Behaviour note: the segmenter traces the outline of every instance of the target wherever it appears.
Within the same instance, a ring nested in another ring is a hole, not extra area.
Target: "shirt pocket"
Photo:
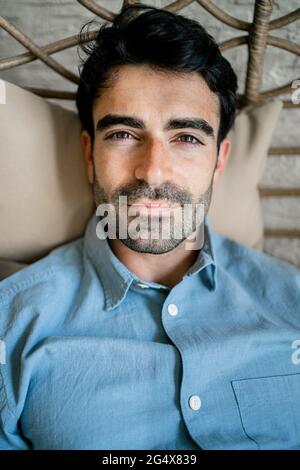
[[[300,450],[300,373],[238,380],[232,381],[232,385],[239,410],[241,420],[244,431],[249,439],[253,440],[260,450],[281,449],[296,449]]]

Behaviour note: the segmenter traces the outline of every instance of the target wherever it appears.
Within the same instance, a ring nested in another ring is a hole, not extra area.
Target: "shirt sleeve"
[[[33,450],[33,444],[26,434],[26,430],[22,429],[24,425],[23,420],[24,405],[27,397],[27,386],[29,379],[29,374],[27,377],[26,349],[33,347],[29,339],[33,320],[38,311],[42,311],[45,302],[49,306],[49,298],[54,298],[48,293],[44,294],[53,271],[48,266],[47,257],[39,262],[35,263],[0,282],[0,450]]]
[[[18,428],[18,420],[11,410],[8,403],[2,370],[0,368],[0,450],[29,450],[30,448],[26,441],[22,437]],[[2,368],[6,364],[1,364],[0,367]]]
[[[12,362],[12,352],[16,347],[18,335],[11,331],[9,326],[15,313],[11,307],[10,303],[2,303],[0,298],[0,450],[26,450],[31,448],[22,436],[19,424],[19,418],[20,412],[15,405],[14,394],[15,386],[17,381],[17,371],[19,368]]]

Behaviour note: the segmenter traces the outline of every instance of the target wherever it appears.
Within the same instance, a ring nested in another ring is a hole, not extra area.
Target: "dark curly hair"
[[[125,7],[115,18],[111,25],[105,24],[101,25],[95,41],[87,46],[80,45],[88,56],[80,66],[80,81],[76,97],[76,103],[83,129],[87,130],[93,142],[94,138],[94,129],[92,111],[93,100],[99,96],[102,88],[109,86],[110,72],[112,67],[129,64],[141,65],[146,64],[157,70],[164,70],[178,72],[198,72],[203,78],[210,89],[219,96],[220,110],[220,123],[217,139],[217,148],[234,124],[236,105],[237,77],[230,64],[222,55],[214,39],[198,22],[164,10],[141,4]],[[81,29],[81,38],[85,28]]]

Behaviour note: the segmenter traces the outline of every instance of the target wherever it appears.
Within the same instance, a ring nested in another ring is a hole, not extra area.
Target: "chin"
[[[158,255],[168,253],[176,249],[184,240],[150,240],[140,239],[134,240],[130,238],[125,239],[120,239],[121,242],[127,247],[136,252],[142,253],[153,254]]]

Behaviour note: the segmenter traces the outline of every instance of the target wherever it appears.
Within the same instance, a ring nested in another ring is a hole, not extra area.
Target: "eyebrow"
[[[165,126],[164,130],[168,130],[185,128],[192,128],[198,130],[203,131],[206,135],[215,139],[215,135],[212,127],[205,119],[189,117],[189,118],[170,119]],[[114,125],[119,124],[125,125],[131,127],[138,129],[145,130],[146,128],[145,123],[141,120],[132,116],[112,114],[107,114],[97,122],[96,129],[98,131],[103,131]]]

